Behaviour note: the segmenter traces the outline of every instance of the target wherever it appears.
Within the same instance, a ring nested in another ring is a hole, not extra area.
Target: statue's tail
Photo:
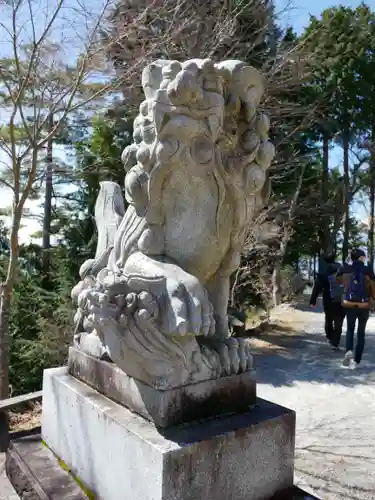
[[[97,199],[95,209],[95,218],[98,234],[98,239],[96,253],[94,259],[87,260],[80,268],[80,276],[83,280],[85,276],[91,275],[95,275],[107,265],[110,254],[114,245],[115,236],[123,218],[125,213],[124,202],[121,189],[119,185],[113,182],[108,181],[100,182],[100,190]]]
[[[106,181],[100,183],[100,189],[95,208],[95,219],[98,232],[98,242],[95,257],[97,259],[111,246],[113,247],[116,233],[123,217],[125,213],[124,203],[121,189],[119,185],[113,182]]]

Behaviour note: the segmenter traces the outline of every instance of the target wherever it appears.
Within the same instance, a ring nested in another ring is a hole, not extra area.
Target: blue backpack
[[[330,296],[332,302],[337,303],[341,303],[343,298],[344,292],[344,285],[337,281],[336,277],[336,273],[331,273],[328,277]]]
[[[361,272],[357,273],[352,273],[351,277],[345,292],[345,301],[355,303],[369,303],[369,286],[367,277],[365,273]]]

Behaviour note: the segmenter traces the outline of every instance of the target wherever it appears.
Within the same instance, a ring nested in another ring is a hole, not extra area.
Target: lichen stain
[[[64,461],[57,456],[56,455],[50,448],[45,441],[42,440],[42,444],[49,450],[52,452],[55,457],[58,463],[62,469],[68,473],[81,489],[85,495],[86,495],[89,500],[97,500],[97,498],[95,494],[86,486],[82,480],[73,473]]]

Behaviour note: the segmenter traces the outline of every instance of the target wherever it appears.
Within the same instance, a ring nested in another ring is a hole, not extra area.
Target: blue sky
[[[333,0],[275,0],[276,7],[276,11],[279,16],[281,27],[285,28],[286,26],[291,25],[300,34],[309,23],[310,14],[319,17],[323,10],[334,6],[341,5],[354,8],[358,7],[363,2],[360,0],[335,1]],[[342,166],[342,149],[339,147],[334,147],[330,152],[330,167]],[[353,202],[352,209],[358,219],[363,220],[368,216],[367,207],[357,201]],[[367,0],[367,4],[375,10],[375,0]]]
[[[299,34],[309,22],[309,14],[318,15],[325,9],[340,4],[350,7],[357,7],[362,2],[359,0],[344,0],[340,2],[332,0],[275,0],[276,6],[276,11],[280,14],[279,18],[281,26],[284,28],[290,24]],[[22,239],[27,240],[29,236],[39,229],[39,223],[34,220],[27,219],[23,221],[25,225],[21,231]],[[342,164],[342,152],[340,148],[334,147],[330,154],[330,163],[331,167],[337,166]],[[358,218],[362,219],[366,217],[366,210],[355,203],[354,210]],[[3,192],[6,191],[0,188],[3,205],[9,205],[11,201],[10,193]],[[39,202],[32,202],[27,205],[32,211],[36,209]],[[375,9],[375,0],[367,0],[368,4]],[[0,161],[4,159],[0,157]]]
[[[359,0],[340,1],[328,0],[275,0],[277,12],[282,12],[286,11],[282,16],[281,23],[283,27],[287,24],[291,25],[295,28],[297,32],[301,32],[308,23],[310,14],[318,16],[323,10],[333,6],[340,5],[340,4],[349,7],[356,7],[363,3]],[[367,0],[367,3],[370,7],[375,8],[375,0]]]

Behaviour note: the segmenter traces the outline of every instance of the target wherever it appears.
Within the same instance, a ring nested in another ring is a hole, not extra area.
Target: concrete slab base
[[[39,436],[32,436],[31,438],[25,437],[13,441],[7,453],[6,470],[14,485],[17,493],[5,499],[14,500],[18,499],[27,500],[87,500],[88,496],[82,491],[77,483],[67,471],[62,469],[58,461],[51,451],[43,444]],[[297,487],[292,487],[276,495],[272,500],[320,500],[315,496]],[[132,495],[121,495],[118,500],[128,500]],[[0,490],[1,499],[4,498],[4,491]]]
[[[167,427],[178,424],[227,413],[246,412],[256,403],[256,383],[254,371],[220,378],[215,380],[209,380],[164,391],[158,390],[129,376],[114,364],[94,358],[71,346],[69,353],[68,370],[70,374],[94,388],[99,392],[153,422],[160,427]]]
[[[256,407],[248,413],[219,417],[162,429],[156,428],[154,424],[131,412],[70,375],[66,367],[44,371],[42,437],[55,454],[63,460],[74,474],[101,500],[268,500],[273,496],[293,487],[295,412],[258,399]]]
[[[33,435],[11,441],[9,448],[6,455],[6,473],[16,492],[22,500],[56,500],[87,500],[87,496],[67,471],[63,469],[56,458],[52,453],[42,442],[40,436]]]

